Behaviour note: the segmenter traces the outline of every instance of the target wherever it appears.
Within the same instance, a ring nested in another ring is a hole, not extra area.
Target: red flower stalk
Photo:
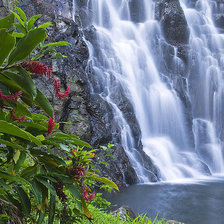
[[[90,201],[95,197],[95,192],[94,192],[88,196],[89,187],[88,187],[83,191],[82,195],[85,200]]]
[[[53,78],[54,81],[53,82],[56,95],[59,99],[63,99],[67,98],[70,93],[70,87],[69,85],[64,93],[59,92],[61,91],[60,88],[60,81],[54,77]]]
[[[77,148],[75,148],[73,149],[71,154],[75,157],[75,152],[77,152]]]
[[[21,63],[21,66],[27,70],[28,71],[35,74],[41,74],[46,76],[49,77],[52,75],[52,68],[49,68],[49,67],[42,64],[36,61],[29,62],[25,61]]]
[[[47,136],[49,136],[52,132],[54,128],[55,124],[53,120],[55,118],[54,112],[53,114],[53,119],[50,117],[48,123],[48,131]]]
[[[13,109],[10,113],[13,120],[15,120],[19,122],[21,122],[25,121],[26,117],[24,114],[22,117],[18,117],[15,115]]]
[[[0,91],[0,99],[2,100],[11,101],[15,101],[19,99],[22,95],[22,91],[17,91],[19,92],[12,94],[14,95],[7,95],[3,94],[1,88]]]

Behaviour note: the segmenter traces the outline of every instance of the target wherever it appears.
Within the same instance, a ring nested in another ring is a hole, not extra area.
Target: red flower
[[[22,91],[17,91],[19,92],[12,94],[14,95],[7,95],[3,94],[1,88],[0,91],[0,99],[2,100],[11,101],[15,101],[19,99],[22,95]]]
[[[75,157],[75,152],[77,152],[77,148],[75,148],[73,149],[71,154]]]
[[[59,92],[61,91],[60,88],[60,81],[54,77],[53,78],[53,82],[56,95],[59,99],[62,99],[67,98],[70,93],[70,87],[69,85],[64,93]]]
[[[95,197],[95,192],[94,192],[88,196],[89,187],[88,187],[83,191],[82,195],[85,200],[90,201]]]
[[[74,167],[69,167],[68,170],[70,175],[75,176],[75,180],[76,178],[77,180],[81,179],[82,176],[85,176],[85,169],[83,167],[73,168]]]
[[[26,117],[24,114],[22,117],[18,117],[15,115],[13,109],[10,113],[13,120],[15,120],[19,122],[21,122],[25,121]]]
[[[47,135],[49,136],[52,132],[54,128],[55,124],[52,118],[50,116],[48,123],[48,131]],[[53,114],[53,118],[55,118],[54,112]]]
[[[49,68],[49,67],[42,64],[36,61],[29,62],[25,61],[21,63],[21,66],[27,70],[28,71],[35,74],[41,74],[46,76],[49,77],[52,75],[52,68]]]

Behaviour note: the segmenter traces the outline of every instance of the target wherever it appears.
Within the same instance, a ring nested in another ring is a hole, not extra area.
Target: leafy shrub
[[[48,100],[41,92],[33,82],[32,75],[37,74],[45,76],[53,82],[56,96],[61,100],[69,97],[70,89],[69,85],[63,94],[60,89],[60,82],[53,76],[52,69],[42,64],[38,61],[43,57],[45,53],[49,53],[54,57],[63,57],[53,47],[68,45],[69,43],[63,41],[52,43],[44,44],[44,41],[47,36],[45,29],[52,24],[45,23],[35,28],[35,21],[42,16],[37,14],[28,20],[25,14],[20,8],[16,7],[17,13],[14,12],[10,15],[0,20],[0,153],[1,157],[0,162],[0,204],[11,205],[11,208],[16,207],[21,213],[21,223],[24,218],[27,223],[55,223],[55,220],[60,220],[60,223],[73,223],[84,216],[91,220],[91,215],[87,205],[94,198],[95,194],[90,188],[96,181],[104,183],[118,190],[116,184],[104,177],[101,177],[95,173],[91,163],[95,150],[87,143],[80,140],[76,135],[63,133],[58,130],[59,124],[55,123],[55,119],[52,107]],[[8,218],[13,222],[13,215],[11,209],[1,209],[0,221],[5,222]],[[35,105],[42,109],[45,115],[33,113],[28,109]],[[34,55],[33,50],[39,47],[40,51]],[[73,208],[67,206],[72,201]],[[19,22],[14,22],[16,18]],[[88,152],[85,148],[89,148]]]

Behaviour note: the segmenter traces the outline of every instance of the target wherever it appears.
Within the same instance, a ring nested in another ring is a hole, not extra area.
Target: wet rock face
[[[187,120],[186,124],[192,140],[191,143],[193,146],[193,134],[191,130],[192,124],[192,116],[191,103],[187,94],[187,85],[186,80],[189,74],[190,65],[189,48],[189,41],[190,31],[185,17],[184,12],[180,5],[179,0],[159,0],[155,2],[155,18],[159,21],[165,40],[159,40],[160,51],[162,51],[157,55],[162,55],[162,59],[158,57],[159,66],[161,77],[169,86],[171,82],[183,104],[185,116]],[[188,4],[193,8],[198,0],[189,0]]]
[[[157,11],[156,13],[157,17],[160,21],[162,30],[163,30],[164,36],[168,43],[173,44],[171,45],[177,46],[185,44],[188,44],[189,40],[189,36],[190,34],[188,26],[185,18],[184,13],[180,5],[179,0],[161,0],[156,2],[156,7]]]
[[[222,0],[213,0],[210,2],[212,9],[214,24],[218,27],[216,28],[220,28],[220,32],[223,33],[224,33],[224,1]]]
[[[52,81],[42,76],[36,75],[34,79],[38,87],[50,101],[53,105],[57,121],[68,122],[61,125],[60,130],[77,135],[82,139],[88,141],[93,147],[97,148],[101,145],[106,145],[108,142],[116,144],[116,149],[114,153],[115,157],[106,157],[99,155],[101,161],[105,161],[109,163],[111,167],[107,167],[102,165],[98,167],[104,175],[116,182],[119,187],[126,186],[126,184],[132,184],[137,183],[138,179],[136,174],[130,163],[128,158],[120,144],[120,131],[118,125],[113,120],[113,113],[111,108],[99,95],[90,94],[89,80],[91,82],[93,74],[90,67],[88,76],[86,73],[87,69],[87,64],[89,57],[89,51],[83,37],[83,30],[81,18],[77,13],[76,18],[77,23],[73,21],[71,1],[54,1],[53,3],[49,0],[44,1],[40,0],[24,0],[20,6],[26,13],[28,17],[38,14],[44,15],[37,21],[37,25],[46,22],[51,22],[52,26],[47,29],[48,37],[46,41],[50,42],[61,41],[66,41],[72,44],[68,46],[56,48],[58,51],[68,57],[51,60],[49,60],[47,56],[41,61],[45,64],[53,68],[54,76],[60,80],[62,91],[66,89],[69,84],[71,88],[71,93],[68,99],[64,100],[58,100],[55,96]],[[85,34],[87,39],[94,39],[95,31],[94,26],[87,29]],[[127,116],[131,121],[134,114],[133,109],[130,107],[127,111]],[[124,100],[120,100],[120,104],[124,111],[128,104],[124,97]],[[85,2],[81,0],[79,3],[82,7]],[[34,110],[38,113],[38,107]]]
[[[44,0],[46,1],[38,0],[24,0],[20,6],[26,13],[29,18],[37,14],[42,14],[43,16],[37,21],[37,25],[46,22],[51,22],[52,26],[47,29],[48,37],[46,40],[47,42],[64,41],[71,43],[71,45],[63,47],[58,47],[57,50],[67,57],[49,60],[47,55],[42,61],[43,63],[53,68],[54,76],[60,80],[62,92],[70,85],[71,89],[71,93],[68,99],[64,100],[60,100],[55,97],[52,81],[42,76],[36,76],[35,79],[36,84],[47,97],[53,105],[57,121],[67,121],[68,123],[61,125],[60,129],[73,134],[80,136],[80,139],[89,140],[91,136],[90,127],[90,116],[87,111],[86,106],[87,105],[86,98],[86,92],[88,92],[87,79],[86,80],[85,70],[89,56],[88,48],[84,40],[78,24],[74,22],[72,13],[73,11],[72,1],[56,1]]]

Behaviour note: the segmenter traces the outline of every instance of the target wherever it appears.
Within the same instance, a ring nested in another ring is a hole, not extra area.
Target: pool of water
[[[108,196],[108,200],[117,205],[114,209],[119,206],[126,205],[130,207],[136,214],[147,213],[147,215],[153,218],[157,216],[180,221],[189,224],[224,224],[224,177],[215,177],[204,180],[194,181],[182,181],[170,183],[162,182],[155,184],[134,185],[122,190],[118,193],[114,193]]]

